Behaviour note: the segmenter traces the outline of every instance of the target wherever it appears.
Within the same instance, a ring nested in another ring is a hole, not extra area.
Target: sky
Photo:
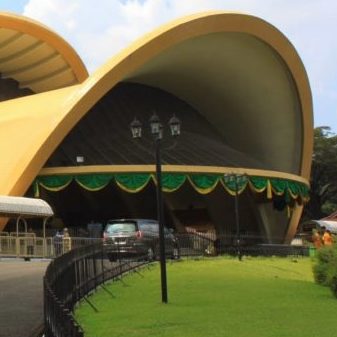
[[[276,27],[288,38],[295,47],[303,62],[307,72],[312,90],[314,111],[314,126],[330,126],[333,132],[337,133],[337,39],[335,35],[337,31],[337,1],[333,0],[95,0],[0,0],[0,10],[24,15],[37,20],[48,26],[60,35],[74,47],[88,68],[89,72],[93,71],[116,53],[147,32],[169,21],[182,16],[208,10],[238,11],[260,17]]]

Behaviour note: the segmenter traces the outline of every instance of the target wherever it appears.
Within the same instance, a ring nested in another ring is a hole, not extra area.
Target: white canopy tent
[[[337,234],[337,223],[336,221],[322,220],[318,220],[316,221],[315,221],[321,228],[324,227],[328,230],[330,230],[332,234]]]
[[[337,234],[337,221],[327,220],[309,220],[311,221],[304,222],[301,226],[301,231],[307,232],[311,232],[313,228],[320,229],[324,227],[328,230],[330,230],[332,234]]]
[[[0,217],[13,217],[17,218],[16,225],[17,236],[18,234],[19,221],[22,219],[25,223],[26,227],[26,218],[43,218],[43,237],[45,237],[45,229],[47,220],[55,214],[52,209],[48,203],[41,199],[20,197],[8,196],[0,196]]]

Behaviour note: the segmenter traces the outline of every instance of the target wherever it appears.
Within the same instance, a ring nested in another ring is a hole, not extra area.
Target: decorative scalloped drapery
[[[66,188],[73,180],[83,188],[90,191],[98,191],[106,187],[111,183],[115,183],[118,187],[127,192],[131,193],[135,193],[139,192],[146,187],[151,180],[156,183],[155,175],[151,173],[113,173],[109,174],[103,173],[96,173],[92,174],[60,175],[38,176],[34,183],[35,196],[39,196],[41,187],[49,191],[56,192]],[[307,202],[309,195],[309,190],[308,186],[302,183],[285,179],[254,176],[248,176],[247,179],[238,184],[238,194],[242,193],[248,186],[253,191],[257,193],[261,193],[266,191],[267,198],[271,199],[273,195],[280,196],[284,196],[286,202],[290,202],[293,199],[300,199]],[[178,190],[187,180],[198,193],[205,194],[212,192],[220,183],[228,193],[235,196],[236,190],[235,182],[225,180],[223,175],[217,174],[167,173],[162,173],[162,183],[163,191],[169,193]]]
[[[130,193],[136,193],[140,191],[147,186],[152,177],[151,174],[142,173],[132,174],[118,173],[112,175],[112,178],[114,178],[117,185],[122,189]]]

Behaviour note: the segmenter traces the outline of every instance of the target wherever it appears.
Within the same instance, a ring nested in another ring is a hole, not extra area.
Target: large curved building
[[[104,220],[116,217],[156,217],[153,141],[145,129],[142,140],[131,139],[129,125],[135,116],[145,124],[155,110],[164,124],[174,113],[182,122],[181,136],[174,141],[168,136],[163,140],[162,151],[164,200],[166,216],[171,225],[181,230],[187,225],[205,225],[214,227],[219,234],[230,235],[235,229],[233,198],[236,191],[235,184],[224,179],[224,174],[244,174],[247,179],[239,186],[240,218],[241,231],[265,237],[266,242],[289,241],[294,234],[308,193],[313,140],[312,99],[306,71],[295,49],[283,34],[270,24],[254,16],[222,12],[207,12],[183,18],[163,26],[142,38],[114,57],[89,76],[79,57],[67,43],[44,26],[25,18],[6,14],[0,15],[0,70],[1,74],[0,133],[0,194],[13,195],[35,194],[48,200],[53,206],[55,213],[68,225],[81,225],[92,219]]]

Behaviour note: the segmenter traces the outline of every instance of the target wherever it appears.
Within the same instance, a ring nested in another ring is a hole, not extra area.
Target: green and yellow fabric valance
[[[300,199],[307,202],[309,195],[309,190],[308,186],[302,183],[285,179],[254,176],[249,176],[238,183],[232,180],[227,180],[224,175],[218,174],[166,173],[162,173],[162,187],[164,192],[173,192],[179,189],[187,181],[198,193],[205,194],[212,192],[220,183],[228,193],[232,195],[236,195],[236,188],[239,195],[248,187],[253,191],[257,193],[265,193],[270,200],[273,196],[283,196],[288,203],[292,199]],[[41,187],[46,190],[56,192],[65,189],[71,182],[75,182],[83,188],[90,191],[98,191],[106,187],[109,183],[114,183],[123,190],[130,193],[135,193],[139,192],[147,186],[151,180],[156,183],[156,175],[152,173],[92,173],[91,174],[59,175],[38,176],[34,182],[35,196],[39,196]]]

